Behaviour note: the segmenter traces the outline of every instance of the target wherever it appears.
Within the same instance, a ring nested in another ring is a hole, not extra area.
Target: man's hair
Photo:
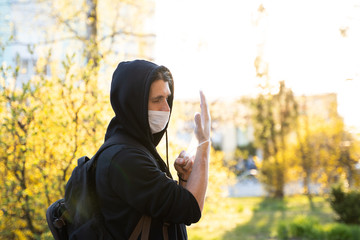
[[[162,80],[169,83],[170,90],[171,89],[173,89],[173,78],[171,73],[166,67],[160,66],[156,71],[154,75],[154,81],[158,80]]]

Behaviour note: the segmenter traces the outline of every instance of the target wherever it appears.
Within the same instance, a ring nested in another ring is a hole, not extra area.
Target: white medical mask
[[[166,127],[166,125],[168,122],[170,114],[170,111],[157,111],[149,110],[148,113],[148,118],[151,131],[152,134],[160,132]]]

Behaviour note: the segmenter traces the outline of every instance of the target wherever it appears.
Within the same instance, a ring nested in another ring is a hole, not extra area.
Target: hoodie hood
[[[151,62],[143,60],[134,60],[136,61],[121,62],[117,67],[113,74],[110,95],[110,100],[115,116],[111,121],[107,129],[105,137],[105,141],[114,135],[123,134],[130,136],[146,147],[152,152],[158,155],[155,148],[158,144],[166,131],[168,124],[166,125],[165,129],[158,133],[152,135],[148,120],[148,104],[150,87],[152,83],[156,78],[158,72],[166,71],[170,72],[166,67],[157,65]],[[172,80],[169,84],[171,95],[168,99],[168,104],[171,112],[172,108],[174,89]]]

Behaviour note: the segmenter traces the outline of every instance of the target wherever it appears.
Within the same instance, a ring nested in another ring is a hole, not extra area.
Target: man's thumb
[[[196,113],[194,118],[196,126],[196,128],[200,128],[201,129],[202,128],[202,124],[201,117],[200,113]]]

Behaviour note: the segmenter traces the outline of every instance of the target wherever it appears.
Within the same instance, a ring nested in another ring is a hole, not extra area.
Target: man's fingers
[[[194,116],[195,124],[195,134],[198,140],[199,141],[203,141],[204,135],[204,131],[202,123],[201,117],[199,113],[196,113],[195,118]]]
[[[187,174],[186,173],[186,172],[183,168],[179,166],[180,167],[175,167],[176,170],[178,174],[183,175]]]
[[[185,161],[184,160],[185,154],[186,156],[186,150],[185,152],[184,150],[180,152],[179,156],[175,159],[174,166],[176,165],[180,165],[184,164]]]
[[[194,117],[195,123],[197,128],[202,129],[202,124],[201,117],[200,113],[196,113]]]
[[[186,151],[182,150],[184,151],[181,151],[178,157],[179,158],[184,158],[186,154]]]
[[[184,158],[177,158],[175,161],[174,166],[179,165],[177,166],[181,166],[185,164],[185,162]]]
[[[185,169],[187,171],[191,170],[194,162],[190,159],[187,159],[186,163],[183,167],[183,169]]]
[[[200,102],[201,106],[200,104],[202,110],[204,110],[204,112],[207,112],[208,108],[207,107],[207,103],[206,98],[203,92],[201,90],[200,92]]]
[[[175,161],[174,166],[178,166],[183,167],[189,163],[187,162],[191,162],[190,158],[189,157],[185,157],[183,158],[177,158]]]
[[[201,90],[200,92],[201,108],[201,118],[203,130],[206,137],[207,138],[209,138],[210,127],[210,123],[211,119],[209,110],[205,95],[204,94]]]
[[[208,106],[205,95],[204,94],[201,90],[200,93],[200,97],[201,105],[200,103],[201,111],[201,115],[203,119],[203,121],[204,121],[208,120],[210,116]]]

